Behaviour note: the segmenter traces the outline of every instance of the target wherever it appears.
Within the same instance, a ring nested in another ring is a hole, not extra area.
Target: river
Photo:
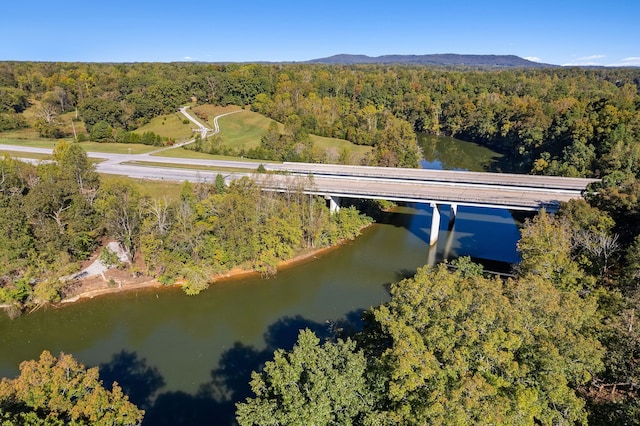
[[[452,234],[442,229],[437,247],[429,248],[431,209],[427,205],[400,206],[385,215],[384,219],[368,228],[355,240],[318,257],[282,270],[273,278],[246,277],[219,282],[197,296],[185,296],[180,289],[147,289],[100,297],[57,308],[46,308],[10,321],[5,315],[0,315],[0,376],[16,376],[20,360],[37,358],[44,348],[56,355],[62,352],[69,353],[88,366],[100,366],[101,378],[107,383],[117,380],[135,403],[147,410],[144,425],[185,424],[232,424],[235,402],[249,396],[250,373],[271,358],[275,348],[292,348],[300,328],[307,327],[326,337],[332,329],[356,327],[361,311],[388,301],[388,284],[413,274],[417,268],[429,262],[465,255],[498,267],[518,261],[515,246],[519,236],[518,222],[509,211],[460,207]],[[428,140],[426,149],[422,139],[425,163],[430,167],[479,170],[485,168],[496,155],[475,145],[447,139]],[[456,149],[446,147],[455,143]]]

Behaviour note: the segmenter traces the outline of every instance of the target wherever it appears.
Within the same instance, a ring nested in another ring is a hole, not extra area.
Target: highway
[[[155,156],[151,153],[143,154],[113,154],[90,152],[88,157],[105,160],[97,164],[96,169],[99,173],[121,175],[142,179],[177,181],[192,181],[213,182],[218,174],[222,174],[227,182],[243,176],[251,176],[267,189],[282,191],[302,185],[306,193],[338,197],[385,199],[396,201],[433,203],[456,203],[460,205],[499,207],[521,210],[537,210],[543,207],[554,211],[559,202],[581,197],[581,191],[594,179],[580,179],[487,173],[333,165],[307,164],[302,163],[264,164],[266,170],[274,173],[256,174],[258,163],[229,160],[201,160]],[[10,145],[0,145],[3,149],[19,152],[51,153],[51,149],[35,148]],[[183,168],[189,165],[196,166],[243,169],[248,171],[233,173]],[[159,162],[169,165],[164,168],[150,163]],[[179,164],[182,168],[171,168],[170,164]]]
[[[379,167],[299,163],[286,163],[280,165],[274,165],[266,166],[268,170],[282,170],[290,173],[333,176],[350,176],[368,178],[379,178],[399,180],[445,182],[467,184],[478,184],[504,186],[512,186],[520,188],[529,187],[539,189],[581,191],[590,183],[598,179],[576,178],[568,178],[553,176],[545,176],[498,173],[420,169],[410,169]]]
[[[457,183],[442,181],[429,181],[370,178],[355,178],[347,176],[330,176],[315,175],[310,179],[299,176],[298,178],[288,175],[275,175],[253,174],[253,179],[257,181],[262,188],[283,191],[293,188],[302,187],[306,193],[320,195],[327,197],[372,199],[383,199],[392,201],[413,202],[436,204],[452,204],[481,207],[506,208],[514,210],[535,211],[544,208],[550,211],[556,210],[560,202],[564,202],[581,197],[581,192],[577,190],[548,189],[544,188],[540,190],[530,187],[522,188],[506,185],[491,185],[476,183]]]
[[[245,176],[252,176],[265,190],[284,191],[299,187],[307,193],[331,197],[382,199],[397,201],[494,207],[522,210],[557,209],[559,202],[581,197],[581,193],[594,179],[571,178],[475,172],[393,168],[362,166],[299,163],[262,163],[266,170],[272,173],[256,174],[259,163],[233,160],[214,160],[161,157],[155,154],[175,147],[168,147],[144,154],[114,154],[89,152],[88,157],[103,160],[95,166],[98,173],[121,175],[142,179],[177,181],[196,181],[213,182],[218,174],[222,174],[227,182]],[[217,119],[240,110],[214,117],[214,129],[208,129],[188,114],[184,107],[179,110],[190,120],[198,125],[202,135],[220,132]],[[29,152],[43,154],[51,154],[52,149],[34,148],[12,145],[0,145],[0,149],[17,152]],[[188,166],[246,170],[232,173],[210,170],[189,169]],[[163,163],[167,166],[159,166],[152,163]],[[194,142],[190,140],[180,145]]]

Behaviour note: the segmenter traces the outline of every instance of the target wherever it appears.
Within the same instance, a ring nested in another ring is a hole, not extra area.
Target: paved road
[[[187,106],[179,107],[179,111],[189,120],[197,126],[200,132],[202,139],[206,139],[208,132],[212,131],[212,129],[210,129],[205,126],[187,112]]]
[[[202,139],[204,139],[208,136],[218,134],[220,130],[218,122],[218,119],[225,116],[241,112],[244,110],[239,110],[221,114],[213,118],[214,129],[210,129],[205,126],[198,120],[192,116],[186,110],[190,107],[184,106],[179,108],[179,110],[186,118],[197,126],[200,133]],[[194,139],[174,146],[177,147],[182,146],[193,142]]]
[[[465,184],[508,186],[523,188],[531,187],[538,189],[581,191],[590,183],[598,179],[580,178],[568,178],[553,176],[543,176],[501,173],[477,172],[440,170],[358,166],[300,163],[285,162],[281,165],[273,165],[267,166],[268,169],[285,171],[298,174],[309,175],[343,176],[347,175],[355,177],[392,179],[397,180],[458,183]]]
[[[265,163],[264,168],[277,174],[255,175],[259,163],[246,161],[189,159],[153,156],[167,147],[145,154],[126,154],[88,153],[88,157],[103,159],[96,167],[99,173],[124,175],[137,178],[176,181],[204,181],[213,182],[220,172],[144,165],[145,162],[160,162],[168,164],[246,169],[245,173],[222,173],[227,181],[244,176],[253,176],[265,188],[282,191],[302,185],[307,193],[330,196],[385,199],[399,201],[442,203],[496,207],[500,206],[514,209],[535,210],[544,207],[553,210],[559,202],[581,197],[581,192],[593,179],[583,179],[507,174],[354,166],[298,163]],[[51,150],[47,149],[5,145],[7,150],[50,154]],[[198,124],[202,134],[219,132],[218,118],[241,111],[235,111],[214,117],[214,130]],[[193,122],[198,122],[182,107],[181,112]],[[308,181],[307,176],[313,176],[313,182]]]
[[[348,178],[333,176],[314,175],[311,180],[302,176],[272,175],[257,174],[252,176],[262,187],[283,191],[303,186],[306,193],[335,197],[374,199],[382,199],[394,201],[465,205],[470,206],[507,208],[515,210],[535,211],[543,207],[550,211],[556,210],[560,201],[567,201],[581,197],[580,191],[570,190],[556,190],[528,188],[520,188],[512,186],[446,182],[442,181],[414,181],[391,179]]]

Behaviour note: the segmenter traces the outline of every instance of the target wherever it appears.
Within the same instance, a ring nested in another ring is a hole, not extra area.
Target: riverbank
[[[103,276],[99,275],[78,279],[74,285],[71,292],[59,302],[52,304],[56,306],[62,306],[85,299],[91,299],[95,297],[145,288],[169,288],[182,285],[180,282],[166,286],[153,277],[131,273],[130,270],[113,268],[106,271]],[[279,272],[284,269],[301,265],[314,260],[342,246],[347,241],[343,241],[331,246],[306,250],[290,259],[280,262],[277,268]],[[212,285],[220,284],[237,279],[260,275],[254,270],[237,267],[213,276],[210,281]]]

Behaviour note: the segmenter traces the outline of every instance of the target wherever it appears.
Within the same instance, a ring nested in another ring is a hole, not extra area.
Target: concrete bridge
[[[453,171],[299,163],[268,163],[262,164],[268,173],[255,173],[258,164],[238,161],[200,160],[164,157],[161,161],[167,165],[159,168],[144,163],[153,160],[150,156],[119,156],[115,154],[89,153],[93,157],[112,157],[112,159],[98,164],[98,172],[120,174],[136,178],[178,181],[213,181],[222,172],[171,168],[168,163],[184,166],[199,166],[243,168],[248,172],[222,173],[227,182],[245,176],[252,177],[264,190],[282,192],[301,191],[308,194],[323,196],[329,201],[331,212],[339,210],[341,198],[372,199],[430,204],[433,208],[430,238],[430,244],[434,245],[438,239],[443,206],[448,206],[448,228],[453,228],[458,206],[470,206],[527,211],[537,211],[543,208],[554,213],[562,202],[582,197],[582,192],[594,179],[573,178],[478,172]]]
[[[329,200],[331,212],[339,210],[340,198],[383,199],[393,201],[427,203],[433,207],[430,241],[431,245],[437,243],[443,206],[449,206],[448,229],[453,227],[458,206],[472,206],[527,211],[547,210],[554,213],[562,202],[582,197],[582,192],[594,179],[571,178],[493,173],[353,166],[294,163],[285,163],[281,165],[269,165],[268,169],[288,174],[258,175],[254,177],[264,189],[278,191],[288,191],[294,186],[302,189],[305,193],[323,196]]]

